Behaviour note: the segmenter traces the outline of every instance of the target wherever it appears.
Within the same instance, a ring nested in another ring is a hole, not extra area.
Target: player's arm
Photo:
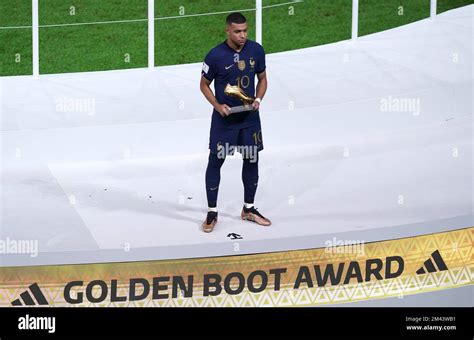
[[[256,89],[256,98],[258,98],[262,101],[266,93],[268,84],[267,80],[266,71],[264,71],[264,72],[257,74],[258,81]],[[253,106],[255,110],[258,110],[260,106],[260,102],[258,100],[254,101]]]
[[[202,76],[201,75],[200,88],[200,89],[203,94],[208,101],[221,115],[222,116],[227,116],[230,114],[229,109],[230,111],[230,107],[225,104],[220,104],[217,100],[215,96],[210,87],[211,81],[209,81],[206,77]]]

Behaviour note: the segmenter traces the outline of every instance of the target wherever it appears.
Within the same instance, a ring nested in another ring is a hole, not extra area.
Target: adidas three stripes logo
[[[36,282],[28,287],[31,292],[33,296],[34,297],[31,296],[28,290],[20,294],[20,298],[17,299],[11,302],[12,306],[20,306],[25,305],[29,306],[40,305],[48,305],[48,303],[45,297]],[[36,303],[33,299],[33,297],[36,299]]]
[[[429,273],[431,273],[439,271],[444,271],[448,269],[441,255],[437,249],[436,251],[435,251],[431,254],[431,258],[425,261],[423,266],[416,271],[416,274],[420,275],[426,273],[426,269]],[[435,266],[432,260],[434,260],[435,264],[436,264],[437,268]]]

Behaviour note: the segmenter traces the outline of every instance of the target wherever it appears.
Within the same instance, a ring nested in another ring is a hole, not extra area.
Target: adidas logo
[[[29,306],[40,305],[47,305],[49,304],[36,282],[28,287],[36,301],[36,303],[33,299],[28,290],[20,294],[20,298],[15,300],[11,302],[12,306],[20,306],[25,305]]]
[[[437,272],[438,271],[444,271],[448,269],[441,255],[437,249],[436,251],[435,251],[431,254],[431,258],[425,261],[423,266],[416,271],[416,274],[420,275],[426,273],[426,269],[429,273]],[[437,269],[436,268],[432,260],[436,263]]]
[[[230,233],[226,236],[229,237],[230,237],[231,240],[242,239],[244,238],[240,235],[235,233]]]

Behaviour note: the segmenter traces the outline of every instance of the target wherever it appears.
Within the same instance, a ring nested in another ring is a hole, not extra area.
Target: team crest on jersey
[[[239,70],[244,71],[246,68],[246,64],[245,60],[239,60],[238,65]]]
[[[249,62],[252,72],[255,68],[255,65],[256,63],[253,57],[251,57]]]

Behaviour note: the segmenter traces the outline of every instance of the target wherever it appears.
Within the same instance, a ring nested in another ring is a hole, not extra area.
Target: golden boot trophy
[[[244,105],[231,107],[230,112],[231,114],[234,113],[246,111],[250,111],[254,110],[252,103],[254,102],[254,98],[252,98],[246,95],[244,91],[238,86],[232,86],[228,83],[224,91],[225,95],[238,99],[242,101]]]

